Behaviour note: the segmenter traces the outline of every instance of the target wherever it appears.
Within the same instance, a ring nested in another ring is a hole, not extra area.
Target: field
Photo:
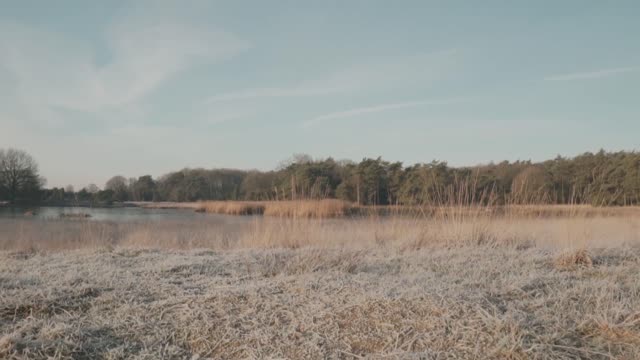
[[[541,208],[523,211],[497,212],[473,209],[445,210],[438,216],[337,218],[260,216],[224,224],[213,221],[142,223],[102,223],[83,220],[58,220],[43,222],[0,219],[0,359],[160,359],[330,358],[343,359],[376,358],[467,359],[640,359],[640,219],[634,209]]]

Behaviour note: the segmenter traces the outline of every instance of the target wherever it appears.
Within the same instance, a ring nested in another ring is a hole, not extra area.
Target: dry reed
[[[170,209],[191,209],[201,212],[229,215],[262,215],[279,217],[322,218],[382,216],[389,216],[441,218],[454,216],[459,217],[514,217],[519,218],[600,217],[640,216],[640,207],[636,206],[616,207],[603,207],[571,204],[563,205],[537,205],[533,204],[479,205],[451,203],[430,205],[400,206],[402,205],[366,206],[335,199],[318,200],[272,201],[207,201],[183,203],[160,202],[156,203],[150,202],[146,203],[140,202],[130,204],[147,208]]]
[[[229,215],[261,215],[279,217],[310,218],[322,218],[343,217],[352,214],[356,208],[355,205],[344,201],[332,199],[324,200],[277,201],[250,202],[252,201],[207,201],[198,203],[198,208],[208,213],[224,214]]]
[[[504,247],[532,247],[560,249],[577,249],[585,247],[615,247],[640,241],[640,223],[636,216],[581,216],[548,218],[544,217],[488,216],[481,213],[472,217],[469,212],[457,211],[432,217],[381,217],[377,216],[342,219],[338,218],[290,217],[231,217],[201,216],[190,219],[136,223],[115,223],[76,219],[72,221],[64,219],[53,219],[45,221],[35,221],[27,219],[0,220],[0,250],[14,250],[35,249],[46,251],[122,246],[153,247],[186,250],[196,248],[207,248],[219,250],[246,248],[294,248],[309,247],[324,248],[347,247],[364,249],[382,247],[397,249],[420,249],[425,248],[479,246]]]

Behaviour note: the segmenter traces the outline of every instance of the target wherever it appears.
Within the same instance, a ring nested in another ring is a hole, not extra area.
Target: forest
[[[137,178],[113,177],[101,188],[92,184],[77,192],[72,187],[43,189],[37,193],[40,202],[51,204],[73,201],[106,204],[129,201],[157,201],[188,202],[202,200],[283,200],[336,198],[362,205],[409,205],[456,202],[492,204],[588,204],[599,206],[640,205],[640,153],[632,151],[608,152],[602,150],[596,153],[585,153],[572,158],[559,156],[554,159],[540,162],[522,161],[493,163],[468,167],[450,167],[446,162],[434,161],[406,166],[400,162],[391,162],[378,158],[366,158],[359,162],[331,159],[313,159],[306,155],[296,155],[272,171],[251,171],[228,169],[185,169],[169,173],[158,178],[146,175]],[[0,198],[9,198],[5,180],[0,190]]]

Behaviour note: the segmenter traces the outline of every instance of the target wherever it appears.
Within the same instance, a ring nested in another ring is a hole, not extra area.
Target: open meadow
[[[640,1],[296,1],[0,0],[0,360],[410,359],[421,360],[640,360]]]
[[[520,211],[496,214],[485,209],[448,211],[446,216],[324,218],[199,215],[192,220],[123,223],[86,220],[53,220],[1,219],[0,229],[0,359],[189,359],[300,358],[543,359],[637,359],[640,355],[640,219],[632,208],[573,211],[568,215],[542,216]]]

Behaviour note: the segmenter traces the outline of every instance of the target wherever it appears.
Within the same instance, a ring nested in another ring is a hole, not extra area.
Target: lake
[[[227,216],[197,213],[193,210],[177,209],[154,209],[134,207],[99,208],[77,207],[0,207],[0,219],[24,219],[36,221],[41,220],[46,220],[67,219],[71,221],[77,221],[77,218],[73,218],[73,215],[86,214],[90,216],[84,219],[91,221],[114,222],[136,222],[190,220],[209,220],[231,222],[245,222],[251,217],[245,217]],[[24,216],[29,211],[34,211],[34,216]]]
[[[223,248],[235,243],[251,232],[255,225],[255,221],[263,221],[254,216],[235,216],[197,213],[192,210],[168,209],[153,209],[134,207],[112,208],[62,207],[48,207],[16,208],[2,207],[0,211],[0,251],[5,250],[42,249],[57,250],[81,247],[101,247],[118,245],[181,248],[203,247],[210,248]],[[91,217],[73,217],[73,214],[87,214]],[[25,216],[26,211],[34,211],[34,216]],[[67,217],[61,215],[72,215]]]
[[[351,241],[351,233],[345,230],[351,228],[359,220],[351,219],[298,219],[256,216],[244,216],[198,213],[191,209],[157,209],[134,207],[112,208],[61,207],[11,208],[0,208],[0,251],[9,250],[30,251],[34,249],[45,250],[60,250],[82,248],[100,248],[118,246],[183,249],[205,248],[210,249],[227,249],[251,246],[269,247],[276,246],[293,246],[311,241],[316,238],[318,243],[339,242],[345,245]],[[89,214],[89,218],[77,218],[60,216],[71,214]],[[334,236],[334,234],[348,234],[348,240]],[[34,216],[25,216],[26,211],[34,211]]]

